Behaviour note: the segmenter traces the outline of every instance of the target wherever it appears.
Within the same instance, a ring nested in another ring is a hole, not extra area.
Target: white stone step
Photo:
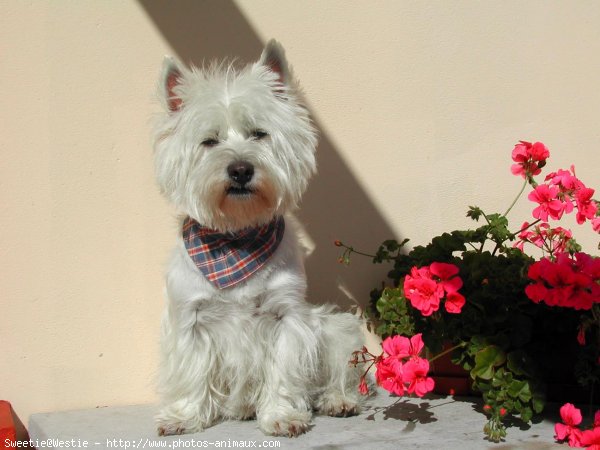
[[[315,415],[311,431],[297,438],[285,438],[266,436],[257,428],[256,421],[229,421],[218,424],[200,433],[158,438],[153,421],[157,406],[147,405],[102,408],[31,415],[29,426],[30,436],[39,449],[87,448],[97,450],[105,449],[160,448],[265,448],[330,450],[343,449],[375,449],[379,450],[414,449],[517,449],[533,449],[568,448],[566,444],[561,445],[554,443],[554,421],[545,420],[527,429],[509,428],[505,443],[497,444],[484,440],[482,429],[486,421],[485,415],[475,410],[478,404],[476,399],[433,396],[421,399],[392,397],[380,390],[377,395],[367,399],[361,415],[348,418],[336,418]]]

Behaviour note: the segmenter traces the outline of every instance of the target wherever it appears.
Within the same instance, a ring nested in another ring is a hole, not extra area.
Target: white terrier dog
[[[158,382],[163,405],[156,419],[159,434],[166,435],[200,431],[223,419],[257,419],[260,430],[269,435],[296,436],[308,430],[313,410],[336,417],[358,414],[358,370],[348,365],[352,352],[363,345],[358,318],[348,313],[336,313],[331,306],[312,306],[305,301],[306,279],[295,224],[286,214],[296,207],[315,168],[316,135],[306,109],[299,102],[299,92],[285,60],[283,48],[275,41],[268,42],[259,61],[237,72],[232,66],[214,65],[207,70],[187,69],[171,59],[165,59],[160,91],[166,112],[158,121],[155,139],[156,172],[160,190],[182,212],[181,233],[166,275],[168,301],[162,324],[161,351],[162,361]]]

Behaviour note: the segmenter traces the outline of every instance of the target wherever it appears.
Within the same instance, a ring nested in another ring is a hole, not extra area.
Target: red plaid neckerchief
[[[221,233],[203,226],[188,216],[183,223],[183,238],[188,254],[206,279],[220,289],[228,288],[246,279],[262,267],[273,254],[278,247],[283,237],[285,226],[284,217],[277,217],[268,224],[255,228],[248,228],[235,233]]]

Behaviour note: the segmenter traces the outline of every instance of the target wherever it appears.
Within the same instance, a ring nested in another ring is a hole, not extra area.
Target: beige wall
[[[201,64],[203,58],[237,55],[246,61],[257,57],[263,41],[272,36],[284,43],[321,131],[320,171],[305,199],[301,216],[316,247],[308,262],[311,301],[330,300],[348,306],[347,294],[364,304],[369,290],[382,280],[385,269],[360,260],[348,269],[337,265],[332,240],[338,238],[370,251],[387,237],[411,237],[413,243],[424,243],[435,233],[469,224],[463,216],[468,203],[492,211],[506,208],[520,183],[509,174],[510,150],[517,139],[543,140],[553,152],[550,167],[576,165],[579,176],[593,186],[599,187],[600,49],[600,4],[594,1],[460,2],[243,0],[238,2],[84,1],[0,2],[1,163],[0,168],[1,213],[0,256],[0,397],[10,400],[22,418],[34,412],[154,401],[153,378],[156,365],[158,325],[162,301],[162,270],[176,231],[171,209],[159,197],[153,181],[149,133],[155,82],[162,56],[167,52]],[[530,207],[525,199],[511,216],[516,227],[528,217]],[[588,229],[578,235],[591,252],[597,241]]]

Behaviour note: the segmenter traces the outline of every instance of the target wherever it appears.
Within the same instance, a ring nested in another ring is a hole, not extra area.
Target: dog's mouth
[[[254,194],[254,190],[248,187],[244,186],[239,186],[231,185],[233,186],[229,186],[226,190],[226,193],[228,196],[242,198],[248,197]]]

